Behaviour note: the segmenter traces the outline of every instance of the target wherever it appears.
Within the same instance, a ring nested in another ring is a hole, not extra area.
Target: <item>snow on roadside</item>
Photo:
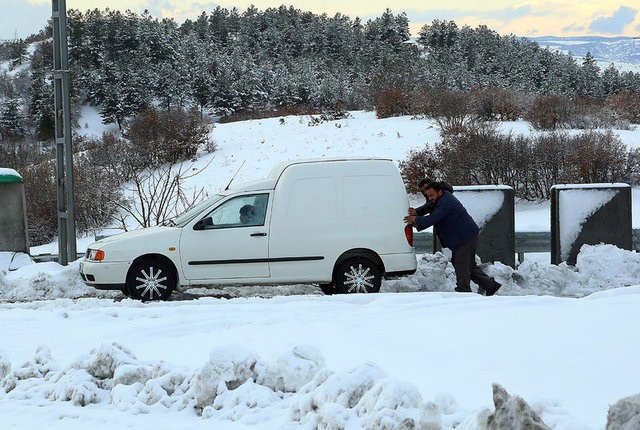
[[[73,262],[66,267],[54,262],[33,263],[30,259],[19,257],[25,264],[13,270],[11,265],[5,266],[0,266],[0,300],[7,301],[22,301],[45,300],[60,298],[103,297],[116,297],[121,293],[110,291],[100,291],[87,286],[81,279],[78,272],[80,260]],[[0,252],[0,263],[7,261],[6,254],[14,254],[12,253]]]
[[[365,363],[345,372],[335,372],[325,367],[322,353],[312,346],[295,346],[272,359],[263,359],[252,351],[238,345],[226,345],[212,349],[208,362],[191,373],[172,369],[162,362],[143,362],[125,347],[117,343],[103,344],[64,367],[60,366],[46,347],[39,347],[32,359],[14,367],[0,350],[0,401],[8,400],[41,399],[71,403],[82,407],[94,404],[111,405],[120,411],[136,415],[149,413],[159,407],[175,412],[184,411],[193,417],[222,419],[250,425],[287,417],[292,428],[296,422],[303,428],[346,428],[349,424],[357,428],[395,428],[401,423],[414,423],[410,428],[426,428],[424,424],[441,421],[438,406],[431,402],[425,404],[416,385],[389,378],[386,373],[371,363]]]
[[[583,245],[575,266],[544,264],[538,261],[525,260],[516,270],[501,263],[485,264],[484,269],[503,285],[497,295],[550,295],[562,297],[583,297],[597,291],[640,284],[640,254],[634,251],[626,251],[611,245]],[[117,291],[101,291],[85,285],[78,274],[79,259],[65,267],[53,262],[43,263],[33,263],[25,256],[12,256],[13,253],[0,252],[0,301],[26,301],[65,298],[74,299],[86,297],[109,298],[121,298],[122,294]],[[383,281],[381,292],[451,292],[455,286],[455,273],[448,257],[439,253],[419,255],[417,271],[414,275]],[[271,297],[279,295],[321,294],[318,288],[312,285],[280,285],[276,286],[236,286],[211,288],[191,287],[183,289],[192,297],[212,295],[225,298],[249,296]]]

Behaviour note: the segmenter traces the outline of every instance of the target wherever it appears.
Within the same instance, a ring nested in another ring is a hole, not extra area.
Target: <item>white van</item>
[[[315,159],[282,163],[273,168],[267,179],[240,185],[219,193],[164,225],[124,233],[102,239],[89,246],[80,267],[80,274],[85,283],[99,289],[118,289],[135,298],[143,300],[167,299],[175,288],[196,285],[259,285],[297,283],[318,283],[325,293],[378,292],[382,277],[400,276],[415,273],[417,264],[413,246],[412,228],[406,228],[403,219],[409,205],[404,185],[398,170],[390,159]]]

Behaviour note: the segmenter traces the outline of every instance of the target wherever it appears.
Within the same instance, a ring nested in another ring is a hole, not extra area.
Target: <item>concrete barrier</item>
[[[604,184],[576,184],[556,185],[551,188],[551,264],[558,264],[565,262],[570,265],[575,265],[581,246],[585,244],[594,245],[601,243],[611,244],[628,251],[633,249],[632,235],[631,198],[631,188],[628,184],[616,183],[606,183]]]
[[[515,235],[515,216],[514,189],[508,186],[484,185],[480,186],[454,186],[454,195],[463,205],[480,228],[479,243],[477,254],[483,262],[494,262],[499,261],[512,267],[516,266]],[[434,234],[434,252],[442,248]]]
[[[28,230],[27,226],[26,209],[24,186],[22,178],[15,170],[6,168],[0,168],[0,213],[0,251],[8,251],[29,253]]]

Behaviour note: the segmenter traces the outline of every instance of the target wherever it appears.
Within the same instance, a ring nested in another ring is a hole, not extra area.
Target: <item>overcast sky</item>
[[[616,36],[640,36],[640,3],[636,0],[531,0],[527,1],[497,0],[482,2],[475,0],[365,0],[292,0],[288,1],[250,0],[222,0],[218,1],[198,0],[66,0],[67,9],[73,8],[82,10],[107,8],[124,10],[129,9],[141,13],[146,9],[155,17],[173,17],[179,24],[188,18],[194,19],[203,11],[209,12],[219,5],[226,8],[237,7],[242,13],[251,3],[260,9],[278,6],[282,4],[291,5],[302,10],[332,15],[339,12],[352,18],[359,17],[365,20],[378,16],[388,7],[395,13],[406,12],[411,24],[411,30],[414,36],[423,25],[435,19],[454,20],[459,26],[468,25],[473,27],[484,24],[501,34],[513,34],[517,36],[541,36],[545,35],[564,36],[587,35]],[[0,39],[23,38],[42,29],[51,16],[52,0],[0,0]]]

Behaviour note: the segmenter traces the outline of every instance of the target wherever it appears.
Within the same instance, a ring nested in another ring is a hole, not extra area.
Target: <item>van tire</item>
[[[176,286],[176,276],[171,266],[158,259],[144,259],[135,263],[130,270],[127,276],[126,283],[126,288],[130,296],[135,299],[143,301],[148,301],[167,300]]]
[[[372,261],[364,257],[353,257],[343,262],[338,268],[334,278],[335,292],[340,294],[353,293],[376,293],[380,291],[382,277],[382,273],[379,267]]]

